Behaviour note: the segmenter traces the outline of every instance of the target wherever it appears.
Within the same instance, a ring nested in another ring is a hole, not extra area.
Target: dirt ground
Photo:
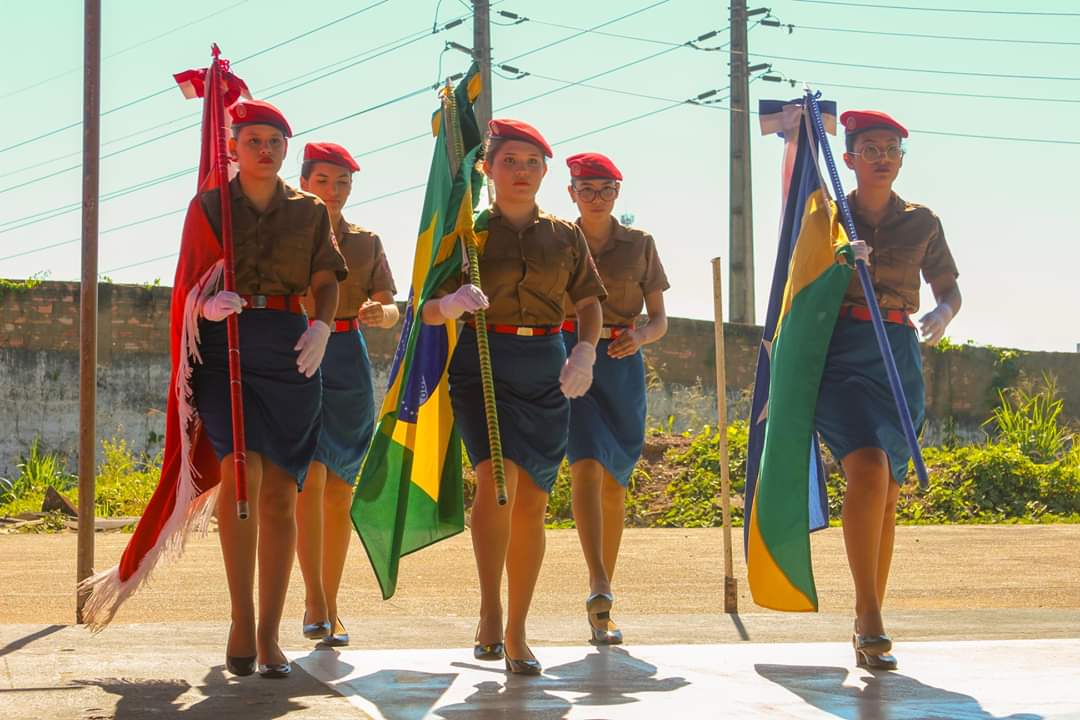
[[[1080,525],[1044,526],[925,526],[899,527],[887,611],[1080,608]],[[717,529],[631,529],[626,532],[615,584],[618,616],[674,617],[722,612],[723,562],[722,532]],[[472,552],[467,532],[403,559],[397,595],[384,603],[362,548],[355,537],[340,594],[343,618],[438,618],[467,620],[475,617],[478,602]],[[65,624],[73,622],[76,567],[76,534],[0,536],[0,623]],[[228,598],[217,536],[192,537],[183,559],[159,569],[152,582],[124,605],[114,623],[152,623],[182,621],[224,621],[228,614]],[[587,591],[585,567],[574,530],[549,530],[545,560],[532,606],[532,617],[576,615]],[[839,528],[814,534],[813,553],[821,612],[848,614],[854,601]],[[116,563],[130,535],[114,533],[97,534],[96,568],[104,568]],[[749,598],[739,533],[736,528],[734,559],[741,612],[760,611]],[[303,609],[303,586],[298,566],[294,568],[285,615],[299,624]]]

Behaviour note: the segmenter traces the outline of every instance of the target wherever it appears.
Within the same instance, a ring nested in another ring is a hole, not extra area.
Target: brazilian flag
[[[424,325],[419,311],[437,288],[462,271],[462,239],[473,234],[473,216],[483,178],[475,167],[482,139],[472,107],[481,90],[481,79],[475,64],[452,92],[431,119],[435,143],[421,219],[404,322],[376,432],[362,468],[353,499],[350,515],[377,577],[385,600],[395,593],[400,557],[464,531],[461,441],[454,425],[448,386],[448,366],[458,338],[454,321],[438,326]]]
[[[767,608],[789,611],[817,611],[818,603],[811,562],[809,532],[828,524],[823,471],[814,426],[817,397],[832,334],[855,261],[835,203],[827,195],[820,176],[814,133],[808,129],[808,96],[802,104],[762,102],[762,129],[775,117],[795,158],[785,164],[791,171],[786,187],[785,212],[755,384],[747,471],[745,537],[749,586],[755,603]]]

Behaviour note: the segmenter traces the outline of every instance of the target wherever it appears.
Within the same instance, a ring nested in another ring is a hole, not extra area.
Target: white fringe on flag
[[[205,535],[216,505],[218,486],[200,494],[196,481],[200,474],[192,462],[192,438],[201,421],[193,404],[193,389],[191,385],[192,362],[202,362],[198,349],[199,338],[198,322],[203,302],[217,291],[223,272],[223,260],[219,260],[207,270],[186,297],[176,382],[172,391],[176,392],[181,432],[181,462],[173,510],[152,548],[145,554],[132,576],[121,581],[118,565],[89,577],[78,585],[79,592],[91,592],[83,609],[83,617],[88,629],[97,634],[109,624],[122,604],[148,581],[158,561],[176,561],[183,553],[187,539],[192,531]]]

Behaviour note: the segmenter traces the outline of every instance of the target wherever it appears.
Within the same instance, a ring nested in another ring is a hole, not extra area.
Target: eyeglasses
[[[606,202],[614,199],[617,193],[617,187],[613,186],[606,186],[600,189],[596,189],[588,187],[574,188],[577,195],[584,203],[591,203],[598,197]]]
[[[884,150],[873,145],[868,145],[860,152],[852,152],[851,154],[859,157],[869,163],[874,163],[880,161],[883,157],[893,162],[899,161],[905,154],[906,150],[898,146],[890,146]]]

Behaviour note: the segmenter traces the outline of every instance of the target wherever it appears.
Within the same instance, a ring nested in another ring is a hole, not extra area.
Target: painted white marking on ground
[[[767,717],[771,718],[867,720],[1060,720],[1080,718],[1080,639],[898,643],[899,671],[872,673],[854,666],[851,646],[838,643],[590,647],[538,647],[533,650],[546,669],[541,677],[508,676],[501,662],[474,662],[470,650],[318,650],[308,654],[289,653],[301,668],[348,699],[352,704],[379,720],[488,720],[496,718],[592,720],[598,718],[643,719]]]

